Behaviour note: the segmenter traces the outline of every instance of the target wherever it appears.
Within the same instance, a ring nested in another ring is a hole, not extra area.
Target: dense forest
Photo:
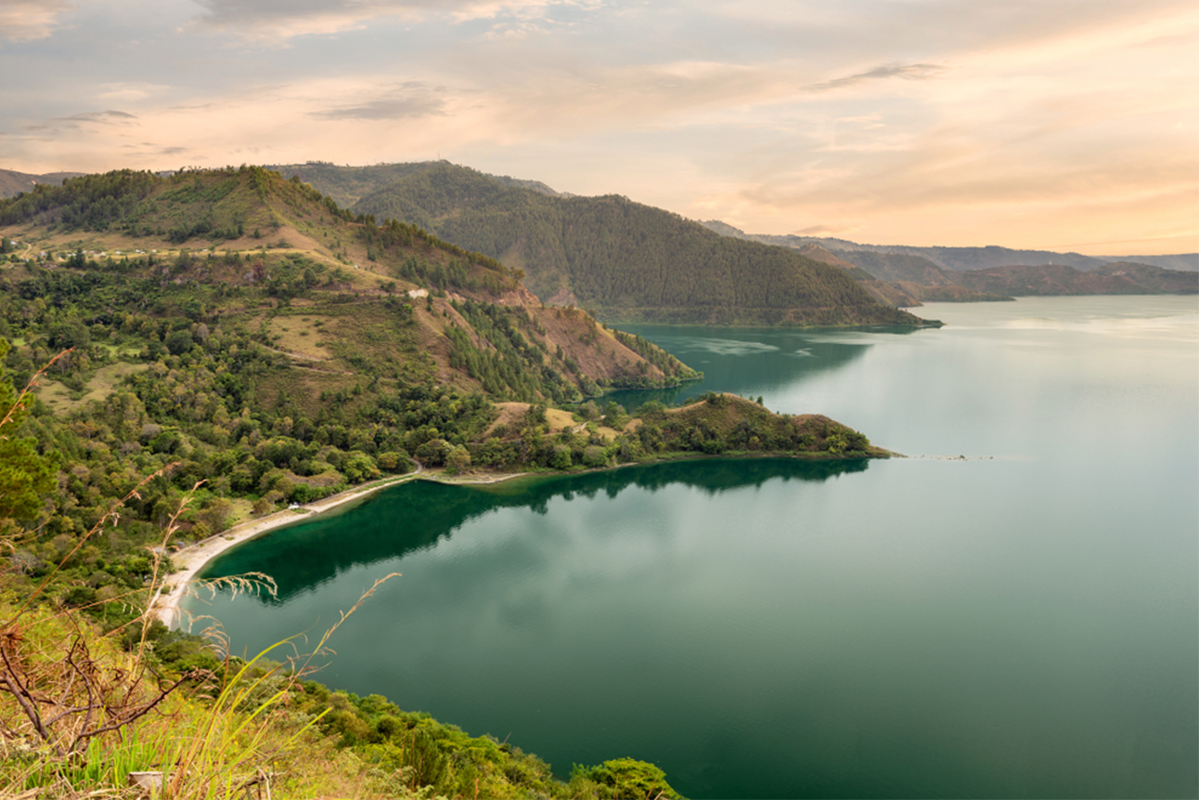
[[[258,167],[159,176],[128,171],[80,177],[0,201],[0,531],[8,551],[0,576],[0,604],[35,599],[38,611],[5,605],[9,630],[50,630],[67,618],[76,631],[94,631],[96,659],[111,641],[113,664],[126,657],[170,680],[225,669],[206,644],[143,622],[148,598],[169,572],[172,549],[219,534],[238,523],[418,468],[435,477],[482,471],[579,471],[674,457],[769,454],[848,459],[887,455],[856,432],[825,418],[777,416],[748,399],[713,394],[681,410],[649,404],[635,414],[599,396],[606,388],[672,386],[699,375],[645,339],[610,329],[581,309],[544,306],[520,284],[521,272],[410,225],[351,213],[313,189]],[[672,791],[653,766],[625,758],[577,771],[569,783],[554,780],[547,766],[511,747],[396,708],[383,699],[337,694],[270,669],[329,746],[354,755],[363,769],[383,769],[391,792],[594,797]],[[33,761],[0,765],[41,786],[29,763],[58,781],[80,766],[81,755],[43,749]],[[5,723],[41,737],[15,705]],[[70,650],[38,675],[49,676],[80,654]]]
[[[561,305],[580,304],[607,322],[647,321],[731,325],[841,325],[884,324],[917,326],[925,323],[912,315],[882,305],[842,271],[784,249],[722,237],[682,217],[617,196],[573,197],[441,162],[405,166],[404,174],[363,195],[351,207],[355,212],[406,221],[471,250],[481,252],[525,273],[525,283],[541,300]],[[317,188],[343,186],[355,173],[352,168],[318,170],[286,166],[284,173],[312,181]],[[379,182],[393,174],[376,173]],[[359,190],[369,185],[360,175]]]

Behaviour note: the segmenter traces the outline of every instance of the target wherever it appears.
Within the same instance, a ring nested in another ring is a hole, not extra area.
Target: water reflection
[[[565,777],[571,765],[628,755],[656,762],[688,797],[1196,797],[1197,330],[1194,298],[1063,298],[937,308],[947,327],[902,338],[869,332],[763,333],[760,349],[730,345],[746,332],[702,331],[688,362],[704,357],[746,368],[721,389],[764,396],[769,408],[826,412],[887,446],[916,453],[1020,454],[1022,460],[894,460],[830,481],[867,465],[710,460],[470,489],[422,484],[380,495],[357,509],[240,548],[218,566],[228,573],[260,568],[278,577],[289,602],[270,607],[244,597],[214,608],[237,651],[255,651],[299,631],[324,629],[382,573],[398,569],[405,577],[387,584],[338,631],[338,656],[319,679],[360,696],[376,692],[476,734],[492,733],[548,760]],[[768,392],[772,379],[794,383]]]
[[[343,513],[314,519],[310,522],[271,533],[235,549],[215,560],[204,573],[204,578],[258,571],[272,575],[279,587],[278,598],[260,597],[263,603],[282,604],[290,598],[329,581],[350,568],[390,559],[435,546],[470,520],[508,508],[527,508],[543,516],[554,499],[594,498],[602,492],[611,500],[630,487],[655,492],[675,484],[695,488],[710,496],[746,487],[760,487],[770,480],[820,482],[843,474],[866,471],[868,460],[822,461],[765,458],[761,459],[707,459],[639,466],[572,476],[529,477],[487,487],[463,487],[420,481],[385,491]]]
[[[762,329],[724,330],[718,337],[710,327],[626,326],[627,331],[640,335],[664,348],[690,366],[705,373],[704,380],[671,389],[615,392],[606,396],[632,410],[646,402],[657,401],[669,405],[682,403],[709,391],[719,391],[755,397],[839,370],[861,357],[877,342],[880,335],[912,334],[914,329],[894,328],[847,329],[838,331]]]

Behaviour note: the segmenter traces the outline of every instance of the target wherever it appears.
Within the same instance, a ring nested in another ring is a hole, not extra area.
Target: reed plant
[[[336,629],[392,574],[379,580],[322,637],[306,657],[297,652],[280,662],[267,661],[274,652],[294,643],[297,637],[277,643],[247,661],[231,658],[216,625],[207,630],[225,654],[222,672],[194,669],[173,675],[164,674],[152,663],[150,637],[167,576],[165,553],[187,503],[200,484],[184,496],[164,527],[160,545],[148,548],[152,566],[146,587],[106,600],[137,609],[127,623],[101,633],[77,609],[47,601],[54,578],[86,542],[119,518],[121,508],[149,482],[170,470],[169,466],[146,477],[129,494],[113,503],[30,592],[0,598],[0,796],[59,797],[150,795],[163,798],[215,798],[271,795],[271,787],[297,757],[297,747],[327,710],[298,720],[285,711],[288,698],[310,672],[313,657],[329,652],[327,644]],[[276,591],[268,575],[252,574],[199,582],[207,590]],[[145,785],[130,785],[130,775],[150,774]],[[7,422],[16,415],[10,408],[0,421]],[[123,637],[132,645],[127,651],[118,644]],[[365,764],[352,771],[366,772]]]
[[[296,637],[276,643],[245,662],[226,654],[221,674],[194,670],[170,678],[156,673],[144,633],[128,652],[114,635],[97,632],[76,610],[10,602],[0,606],[7,621],[0,635],[0,796],[84,797],[102,793],[139,796],[149,790],[129,785],[132,773],[154,773],[150,794],[159,799],[269,797],[282,788],[306,794],[332,784],[359,796],[366,788],[386,786],[404,795],[402,782],[374,773],[366,762],[352,758],[328,759],[338,764],[337,771],[297,769],[314,744],[332,752],[332,742],[323,742],[313,727],[332,709],[295,713],[288,707],[309,674],[314,656],[329,653],[328,642],[334,632],[388,576],[377,581],[320,639],[312,652],[300,654]],[[270,658],[289,648],[293,653],[277,662]],[[134,624],[155,611],[146,607]],[[227,650],[219,636],[213,646]]]

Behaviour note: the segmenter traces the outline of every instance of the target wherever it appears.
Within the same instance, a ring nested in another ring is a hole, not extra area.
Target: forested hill
[[[287,178],[298,177],[301,181],[312,185],[344,207],[349,207],[363,197],[385,187],[394,181],[425,170],[436,163],[447,164],[449,162],[424,162],[383,164],[367,166],[339,166],[328,162],[310,161],[303,164],[266,166]],[[504,186],[529,189],[548,196],[565,197],[572,195],[557,192],[540,181],[519,179],[507,176],[485,175]]]
[[[505,267],[408,226],[359,220],[313,189],[260,167],[157,175],[128,171],[80,177],[0,202],[0,387],[23,386],[44,366],[31,412],[0,445],[0,495],[12,488],[15,467],[39,471],[18,481],[20,500],[0,506],[0,530],[13,519],[33,533],[20,568],[34,576],[76,545],[106,507],[160,469],[103,539],[109,575],[91,578],[78,596],[86,599],[115,581],[140,583],[146,560],[141,550],[198,480],[207,482],[183,520],[182,538],[202,538],[238,520],[327,496],[362,481],[412,469],[413,457],[429,468],[442,465],[565,469],[644,455],[640,441],[615,436],[609,441],[550,430],[545,408],[578,403],[606,388],[672,385],[698,376],[672,356],[639,337],[608,329],[579,309],[544,308]],[[532,412],[497,427],[497,400],[525,404]],[[75,564],[84,576],[98,570],[95,553]]]
[[[23,287],[44,284],[45,301],[66,291],[66,302],[79,303],[72,295],[113,284],[104,317],[156,308],[183,313],[193,324],[221,322],[269,326],[302,307],[306,316],[338,318],[322,330],[303,330],[311,339],[284,336],[280,349],[327,375],[363,373],[381,330],[408,326],[412,335],[400,337],[413,346],[412,357],[386,356],[398,367],[470,390],[481,389],[498,400],[573,402],[612,386],[652,386],[690,378],[693,373],[663,351],[639,340],[623,341],[585,313],[544,308],[520,283],[521,274],[490,258],[447,243],[416,227],[355,216],[307,185],[260,167],[179,173],[166,178],[128,170],[69,179],[61,186],[38,185],[35,190],[0,202],[0,246],[9,261],[25,265],[6,272]],[[128,286],[141,284],[141,295],[128,295]],[[381,325],[373,332],[365,327],[373,319]],[[308,328],[322,324],[310,318]]]
[[[524,272],[526,286],[548,304],[585,306],[607,322],[638,321],[748,325],[853,325],[867,324],[922,325],[925,321],[877,302],[843,271],[784,249],[722,237],[685,218],[617,196],[589,197],[566,196],[441,162],[423,164],[358,200],[351,208],[358,213],[401,220]],[[320,189],[335,184],[329,169],[294,171]]]

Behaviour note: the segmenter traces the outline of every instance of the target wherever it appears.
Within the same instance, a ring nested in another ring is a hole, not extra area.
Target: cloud
[[[66,0],[0,0],[0,35],[11,41],[27,41],[49,37],[58,25],[58,16],[68,8]]]
[[[556,3],[552,0],[197,0],[207,11],[193,21],[198,26],[236,32],[246,39],[284,41],[298,36],[336,33],[364,28],[371,21],[387,17],[394,17],[415,21],[434,16],[448,16],[457,22],[493,18],[505,13],[525,15]]]
[[[186,153],[188,149],[181,146],[169,146],[165,147],[149,142],[142,142],[138,144],[128,144],[122,145],[122,150],[130,151],[125,154],[130,157],[138,157],[176,155]]]
[[[369,100],[360,104],[343,106],[311,112],[312,117],[324,120],[368,120],[372,121],[395,120],[441,115],[446,114],[446,101],[439,95],[438,89],[431,89],[421,82],[409,82],[402,85],[398,91],[386,92],[384,97]]]
[[[785,98],[790,92],[791,65],[762,67],[716,62],[685,61],[627,66],[601,67],[564,60],[555,65],[536,65],[527,71],[518,66],[510,72],[490,75],[480,87],[481,98],[494,122],[492,130],[505,141],[537,137],[586,135],[606,131],[668,129],[675,125],[700,120],[706,115],[737,115],[743,109]]]
[[[166,86],[142,82],[117,82],[102,84],[99,88],[96,97],[103,100],[122,102],[136,102],[148,99],[170,88]]]
[[[803,90],[807,92],[825,92],[836,89],[849,87],[867,82],[895,78],[913,81],[927,80],[937,77],[945,72],[946,68],[938,65],[921,63],[914,64],[899,64],[883,65],[867,71],[835,79],[827,82],[808,85]]]
[[[76,123],[92,123],[106,125],[129,124],[138,118],[134,115],[126,112],[115,110],[96,112],[84,112],[65,117],[55,118],[55,122]]]
[[[252,162],[283,163],[315,159],[355,164],[445,158],[490,172],[535,178],[576,194],[617,193],[693,216],[696,208],[752,232],[852,233],[859,240],[1026,244],[1145,237],[1196,226],[1196,7],[1176,0],[1001,0],[766,4],[731,0],[331,0],[0,0],[0,21],[22,10],[26,37],[60,28],[52,39],[0,50],[0,65],[23,78],[0,86],[0,134],[6,159],[28,171]],[[257,46],[216,49],[229,40]]]

